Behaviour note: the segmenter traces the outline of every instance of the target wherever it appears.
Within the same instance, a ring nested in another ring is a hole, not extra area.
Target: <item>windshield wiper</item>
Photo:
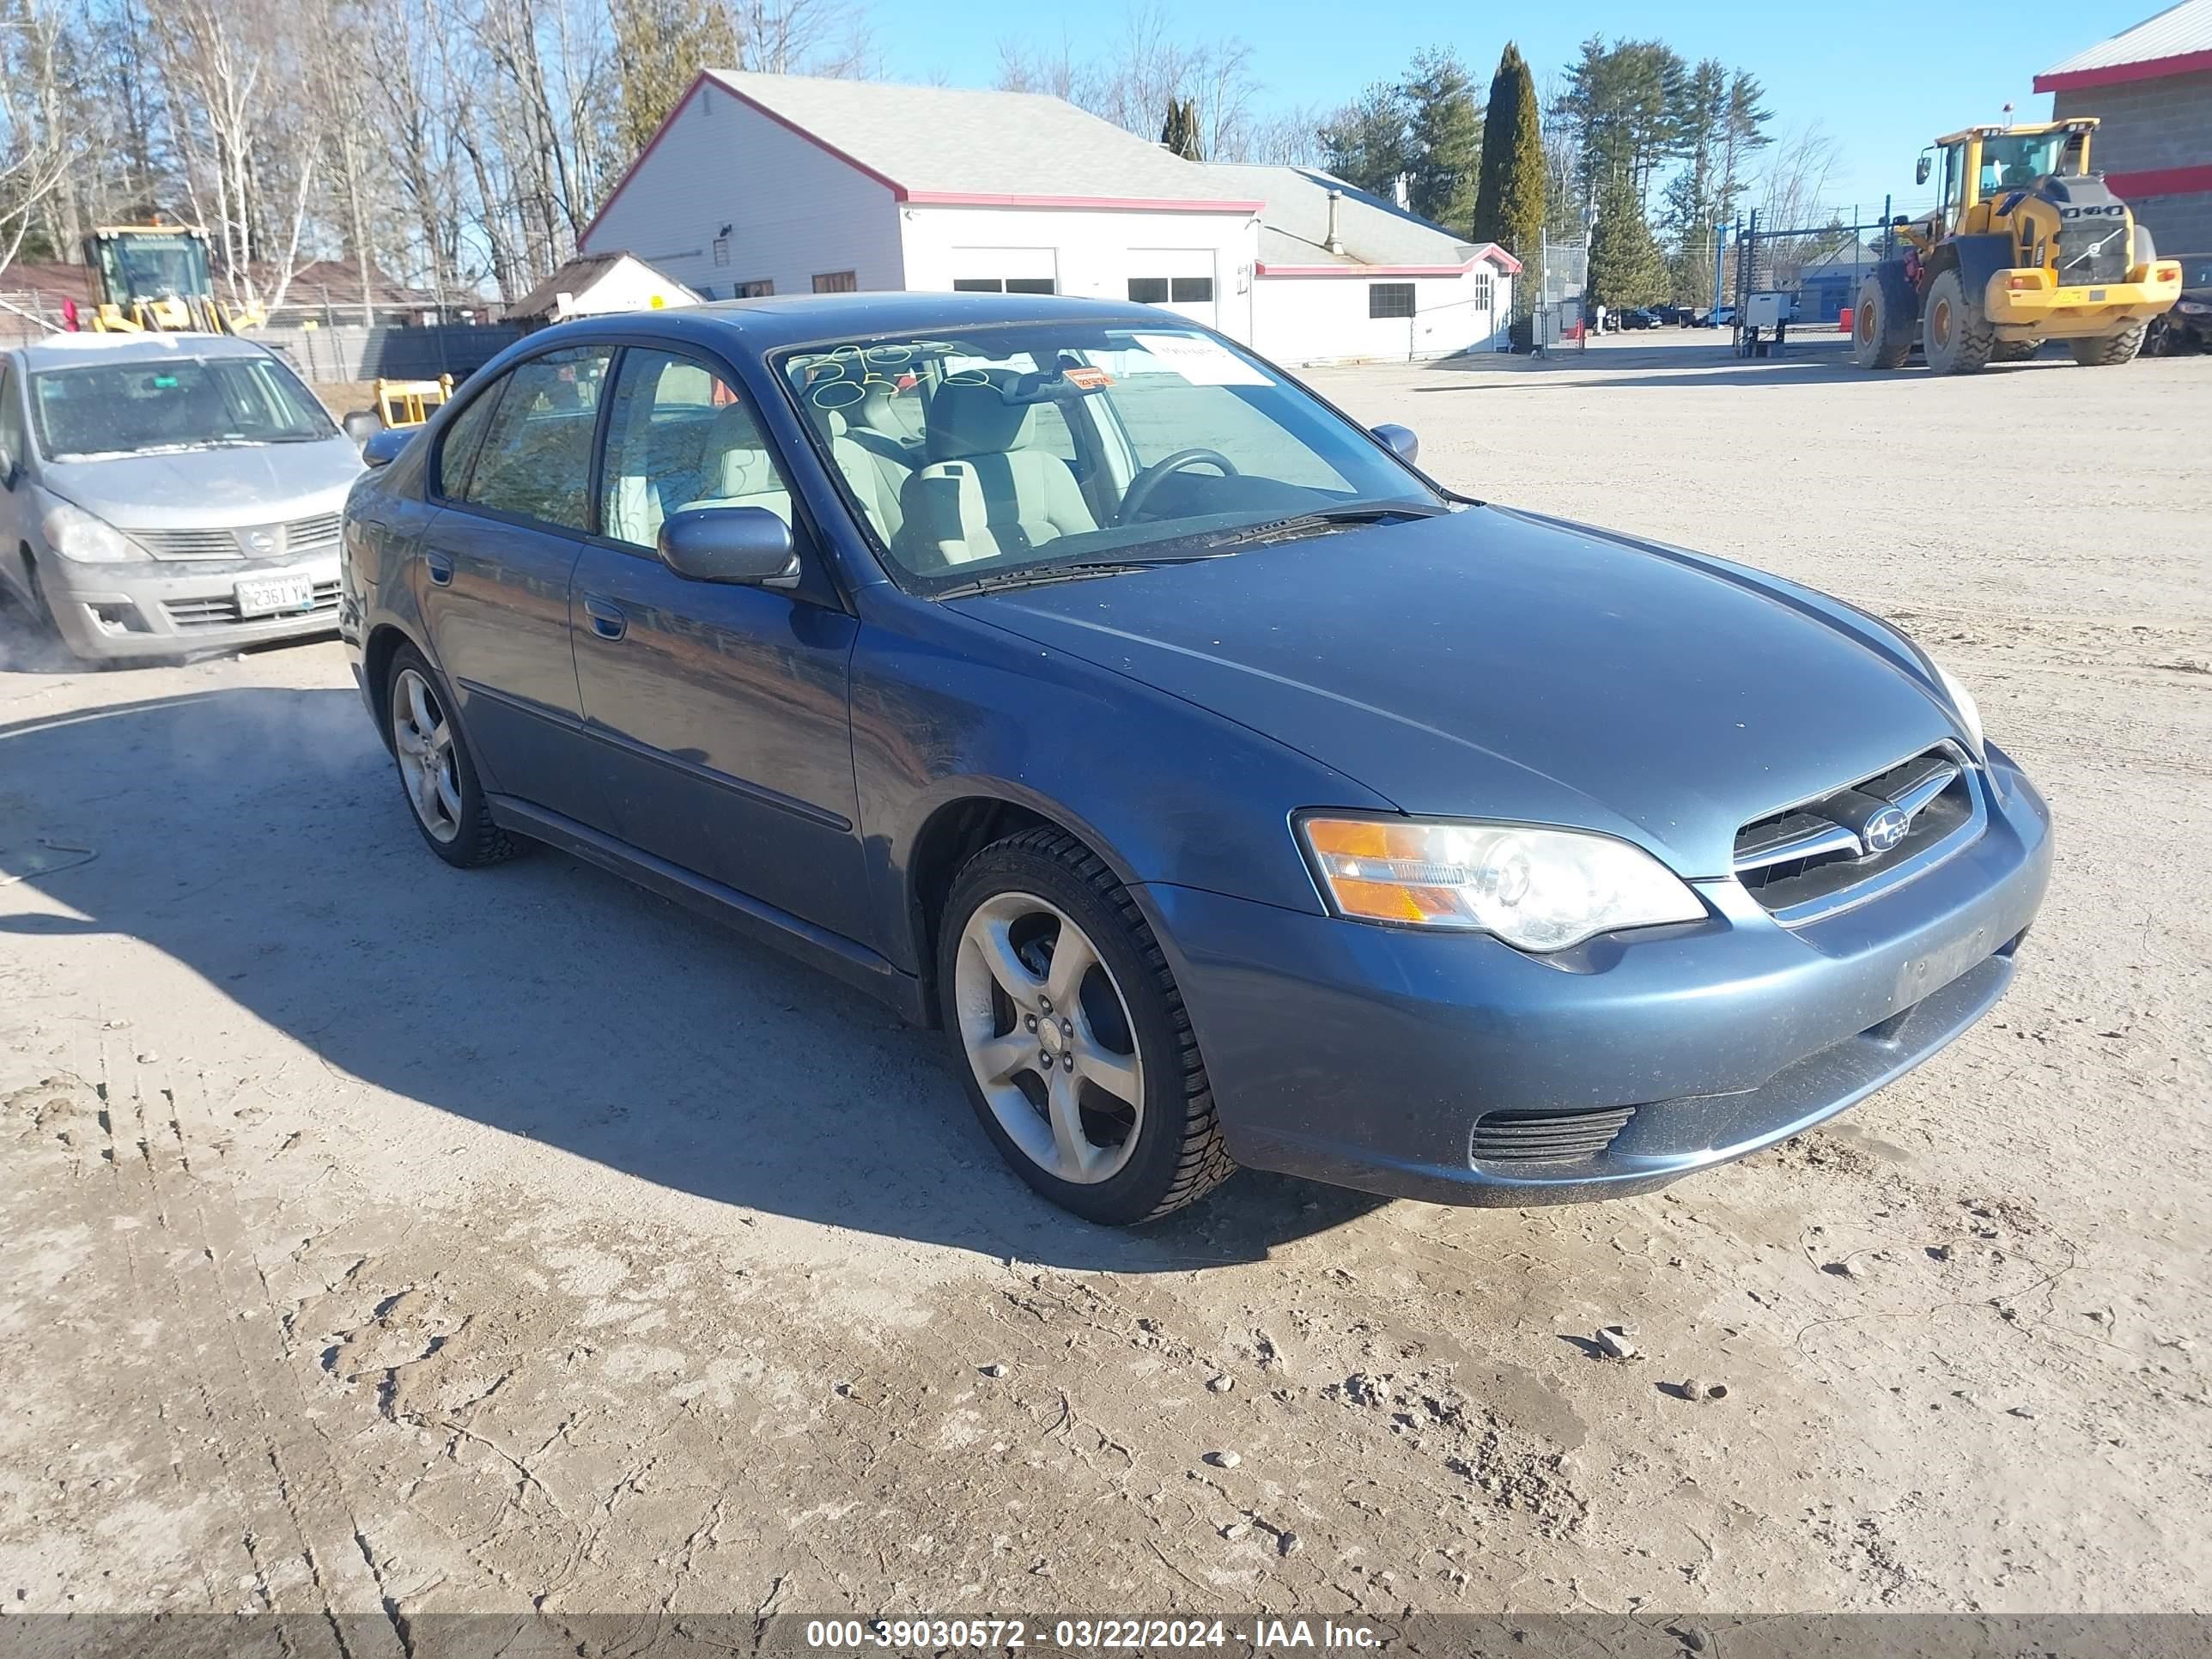
[[[1164,566],[1193,562],[1222,555],[1208,551],[1161,557],[1111,561],[1085,561],[1031,566],[985,574],[955,586],[939,591],[930,597],[948,599],[1016,587],[1121,574]]]
[[[1214,550],[1229,550],[1325,533],[1340,527],[1385,522],[1402,519],[1425,519],[1444,515],[1450,508],[1417,503],[1382,503],[1315,510],[1242,528],[1208,539],[1201,545]]]

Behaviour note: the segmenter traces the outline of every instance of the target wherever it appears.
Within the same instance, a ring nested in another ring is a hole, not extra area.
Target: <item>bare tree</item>
[[[741,59],[734,67],[753,71],[858,78],[873,73],[880,64],[864,9],[856,0],[729,0]]]
[[[0,40],[0,270],[14,262],[45,208],[64,191],[72,155],[61,83],[65,35],[58,15],[23,3]]]

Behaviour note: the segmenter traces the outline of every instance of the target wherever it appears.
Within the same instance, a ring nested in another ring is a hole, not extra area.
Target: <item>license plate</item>
[[[267,577],[240,581],[235,585],[234,598],[237,611],[241,617],[249,618],[310,608],[313,599],[312,577],[304,574]]]

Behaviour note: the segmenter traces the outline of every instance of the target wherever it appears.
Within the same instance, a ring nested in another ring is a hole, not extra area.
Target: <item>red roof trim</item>
[[[2212,164],[2107,174],[2106,185],[2124,199],[2131,201],[2141,198],[2212,191]]]
[[[1262,276],[1316,277],[1399,277],[1419,276],[1446,277],[1464,275],[1486,258],[1492,258],[1510,274],[1517,274],[1522,267],[1509,253],[1493,245],[1462,264],[1451,265],[1401,265],[1354,264],[1293,265],[1261,262],[1255,264],[1255,274]]]
[[[759,101],[735,89],[705,70],[697,73],[684,94],[578,236],[579,252],[590,252],[586,244],[607,213],[708,82],[735,101],[775,123],[828,155],[885,186],[896,202],[908,199],[908,192],[898,183],[824,141]]]
[[[2049,72],[2036,76],[2033,85],[2037,93],[2085,89],[2212,70],[2212,48],[2129,63],[2093,67],[2073,71]]]
[[[905,193],[902,198],[915,204],[936,205],[1251,214],[1260,212],[1265,204],[1256,201],[1208,200],[978,193],[915,191]]]

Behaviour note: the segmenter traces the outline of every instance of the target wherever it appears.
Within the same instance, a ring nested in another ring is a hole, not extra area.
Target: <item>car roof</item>
[[[77,366],[100,362],[129,363],[173,361],[179,358],[256,357],[269,355],[266,348],[249,339],[213,333],[170,332],[106,332],[88,331],[51,335],[18,348],[26,371]]]
[[[893,291],[890,292],[768,297],[575,319],[531,335],[530,344],[539,349],[560,338],[633,334],[641,338],[687,338],[727,351],[740,346],[757,354],[791,346],[865,337],[1063,321],[1131,324],[1165,331],[1196,326],[1187,319],[1146,304],[1052,295]]]

